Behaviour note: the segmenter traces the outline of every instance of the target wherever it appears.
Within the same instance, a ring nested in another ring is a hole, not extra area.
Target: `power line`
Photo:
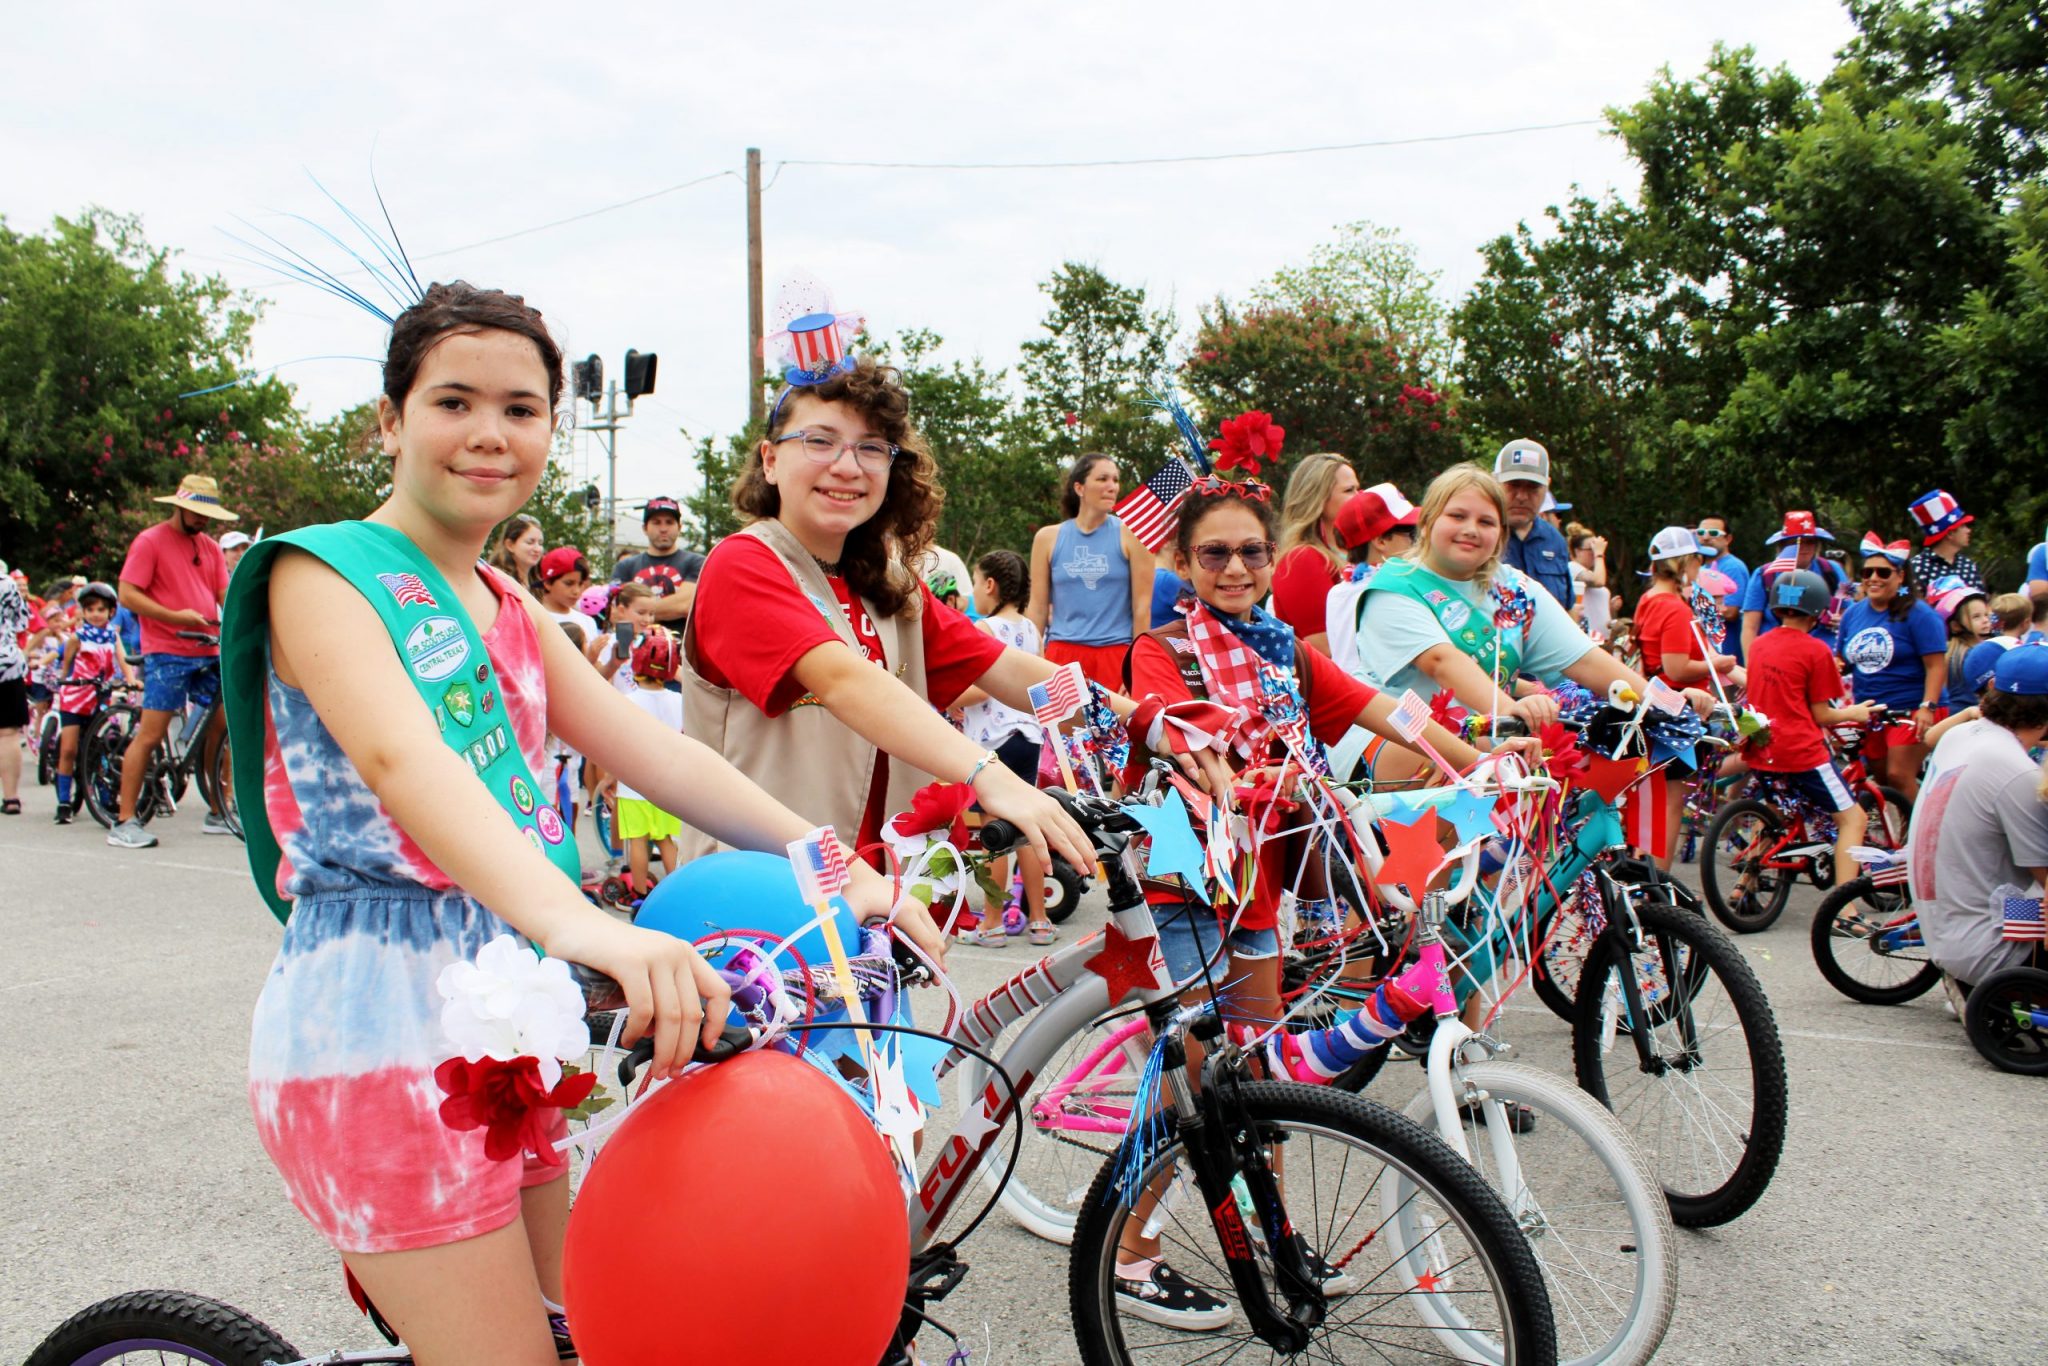
[[[475,242],[423,254],[413,259],[426,260],[501,243],[581,221],[642,203],[718,179],[728,177],[738,178],[738,173],[731,170],[722,170],[566,217]]]
[[[1584,119],[1515,127],[1268,150],[1153,157],[1063,161],[980,163],[932,162],[856,161],[792,158],[779,162],[777,166],[799,166],[876,169],[993,171],[1110,168],[1195,163],[1296,156],[1461,141],[1605,125],[1605,119]]]

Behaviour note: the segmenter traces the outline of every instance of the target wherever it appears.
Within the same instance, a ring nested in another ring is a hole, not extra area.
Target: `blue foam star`
[[[1697,768],[1696,745],[1689,743],[1681,748],[1668,743],[1655,733],[1651,733],[1648,738],[1650,742],[1650,755],[1653,763],[1661,763],[1674,758],[1688,767]]]
[[[1437,808],[1439,815],[1456,829],[1458,842],[1464,844],[1492,834],[1495,828],[1492,816],[1497,798],[1482,797],[1468,790],[1460,789],[1452,799]]]
[[[1146,873],[1155,879],[1176,874],[1207,903],[1208,897],[1204,876],[1204,849],[1193,830],[1185,803],[1178,792],[1170,792],[1162,806],[1133,805],[1125,809],[1151,838]]]
[[[902,1062],[904,1078],[909,1090],[922,1102],[932,1109],[942,1108],[942,1100],[935,1073],[938,1066],[951,1050],[951,1045],[943,1040],[928,1038],[920,1035],[900,1034],[894,1036]]]

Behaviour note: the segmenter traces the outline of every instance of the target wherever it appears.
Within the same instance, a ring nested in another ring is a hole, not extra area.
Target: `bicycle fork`
[[[1690,1070],[1700,1057],[1697,1025],[1688,1004],[1684,984],[1661,944],[1645,933],[1635,913],[1632,895],[1606,869],[1599,869],[1597,874],[1602,902],[1608,922],[1603,934],[1616,935],[1622,950],[1619,988],[1621,999],[1618,1010],[1611,1005],[1604,1006],[1602,1052],[1611,1046],[1613,1032],[1626,1019],[1641,1072],[1652,1075]],[[1637,968],[1637,956],[1653,953],[1671,1001],[1682,1047],[1675,1059],[1667,1059],[1657,1049],[1651,1035],[1651,1021]]]

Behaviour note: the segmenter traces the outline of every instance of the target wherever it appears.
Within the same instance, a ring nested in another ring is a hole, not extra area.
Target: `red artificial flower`
[[[1429,710],[1431,718],[1446,729],[1457,733],[1470,712],[1457,703],[1454,693],[1448,689],[1439,689],[1431,698]]]
[[[1219,469],[1243,469],[1249,477],[1256,477],[1265,462],[1279,463],[1286,430],[1274,424],[1269,413],[1253,410],[1222,422],[1220,436],[1211,440],[1210,448],[1219,452],[1214,464]]]
[[[486,1129],[485,1154],[492,1160],[506,1160],[527,1152],[547,1163],[566,1162],[550,1143],[548,1109],[571,1109],[587,1098],[598,1079],[592,1071],[564,1077],[551,1091],[542,1085],[538,1059],[527,1054],[510,1060],[485,1058],[473,1063],[460,1056],[447,1059],[435,1071],[435,1081],[448,1096],[440,1105],[441,1120],[456,1130]]]
[[[1080,421],[1080,416],[1077,411],[1069,411],[1064,414],[1065,424],[1070,427],[1078,425]]]
[[[964,845],[966,833],[961,816],[976,801],[972,787],[965,783],[935,783],[922,787],[914,794],[911,807],[893,818],[890,826],[897,835],[912,836],[944,829],[949,830],[948,839],[958,847]]]

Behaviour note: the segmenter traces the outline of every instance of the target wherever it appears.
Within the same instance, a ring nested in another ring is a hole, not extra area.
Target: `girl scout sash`
[[[223,616],[221,665],[234,779],[249,861],[261,894],[281,923],[290,917],[291,904],[275,886],[281,851],[263,799],[268,702],[268,583],[278,552],[287,545],[314,555],[358,589],[375,609],[423,703],[433,715],[444,743],[466,760],[491,795],[524,834],[572,883],[580,880],[579,858],[569,829],[538,794],[542,791],[520,750],[503,707],[493,705],[500,686],[474,624],[441,573],[401,532],[381,524],[355,521],[309,527],[263,539],[248,548],[233,577]]]
[[[1488,592],[1482,608],[1475,610],[1456,584],[1450,583],[1411,559],[1390,559],[1381,565],[1367,584],[1360,600],[1361,619],[1366,594],[1382,591],[1393,592],[1422,604],[1430,611],[1452,645],[1485,668],[1496,682],[1513,678],[1519,669],[1525,635],[1532,612],[1506,612],[1522,629],[1502,632],[1491,614],[1498,592]],[[1503,565],[1496,570],[1497,582],[1516,572]]]

